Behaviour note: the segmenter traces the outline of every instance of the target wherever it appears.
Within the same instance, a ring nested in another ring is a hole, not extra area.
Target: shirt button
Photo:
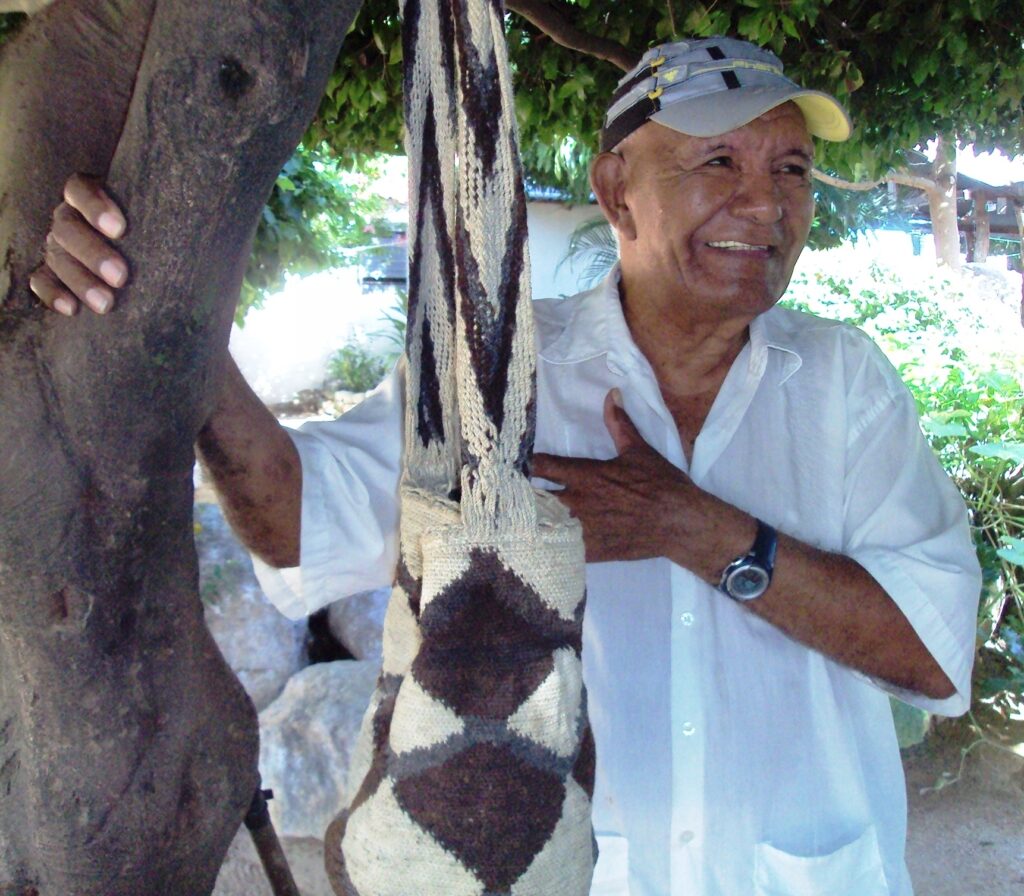
[[[686,830],[679,833],[678,842],[682,845],[687,845],[692,842],[695,836],[694,832],[691,830]]]
[[[694,614],[690,612],[684,612],[680,617],[680,622],[685,626],[692,626],[695,620]]]
[[[682,724],[681,729],[682,733],[686,736],[692,736],[696,730],[696,726],[691,722],[687,721]]]

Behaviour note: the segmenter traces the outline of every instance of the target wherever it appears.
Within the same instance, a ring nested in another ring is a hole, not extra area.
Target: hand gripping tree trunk
[[[257,732],[253,709],[204,627],[191,532],[193,441],[210,408],[253,224],[275,177],[311,117],[357,4],[354,0],[222,0],[215,4],[165,0],[60,0],[33,19],[0,60],[0,457],[0,894],[38,891],[45,896],[208,893],[257,783]],[[102,175],[130,213],[132,227],[122,246],[136,275],[107,319],[84,313],[69,321],[39,309],[26,288],[62,185],[74,170]]]

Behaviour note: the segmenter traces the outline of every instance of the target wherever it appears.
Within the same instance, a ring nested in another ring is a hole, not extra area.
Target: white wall
[[[569,262],[563,262],[569,247],[569,239],[574,229],[582,223],[602,216],[598,205],[581,205],[570,207],[554,202],[530,202],[527,206],[532,291],[534,299],[575,294],[580,288],[577,283],[578,271],[573,269]]]
[[[396,301],[397,292],[363,293],[355,268],[292,279],[282,293],[269,297],[261,309],[249,311],[243,328],[233,327],[230,348],[244,375],[263,400],[271,404],[287,401],[300,390],[321,387],[331,353],[352,341],[372,345],[374,332],[388,327],[382,316]],[[577,274],[568,263],[560,264],[567,254],[570,234],[579,223],[601,215],[597,205],[568,207],[557,203],[530,202],[527,209],[530,240],[532,296],[539,298],[577,293]],[[393,345],[377,338],[376,343],[382,352],[393,350]]]
[[[229,347],[242,372],[264,402],[271,404],[287,401],[300,390],[320,387],[324,381],[328,359],[333,352],[352,341],[376,347],[383,353],[392,350],[393,345],[374,333],[388,328],[383,315],[397,300],[397,291],[364,293],[359,282],[357,269],[349,268],[290,280],[284,291],[268,298],[262,309],[249,311],[243,328],[233,326]]]

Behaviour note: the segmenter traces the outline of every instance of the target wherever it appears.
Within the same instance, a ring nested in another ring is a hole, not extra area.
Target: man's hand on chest
[[[715,585],[724,566],[751,542],[756,525],[752,517],[697,487],[688,476],[646,444],[612,391],[605,399],[604,420],[618,451],[618,456],[606,461],[541,454],[534,455],[532,474],[565,486],[557,495],[583,525],[587,562],[668,557]]]

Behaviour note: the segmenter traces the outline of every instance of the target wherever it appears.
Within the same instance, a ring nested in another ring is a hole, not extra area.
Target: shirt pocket
[[[875,827],[869,825],[859,837],[831,853],[819,856],[800,856],[788,853],[767,843],[757,844],[755,848],[754,875],[754,896],[888,896],[890,891],[886,882]]]
[[[597,835],[598,859],[595,867],[589,896],[629,896],[629,885],[628,840],[624,837],[612,835]]]

